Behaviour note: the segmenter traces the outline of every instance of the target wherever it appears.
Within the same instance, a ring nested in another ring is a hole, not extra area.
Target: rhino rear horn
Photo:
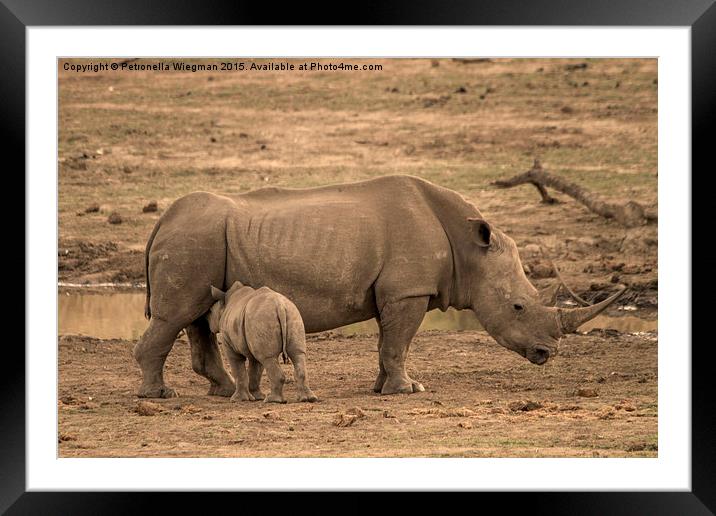
[[[562,286],[561,282],[556,282],[540,290],[539,291],[539,297],[542,305],[546,306],[551,307],[555,306],[557,300],[557,296],[559,291]]]
[[[564,334],[572,333],[580,326],[598,315],[627,291],[627,287],[623,287],[618,292],[601,302],[587,307],[568,309],[558,309],[558,314],[560,330]]]
[[[224,301],[225,299],[225,292],[224,292],[217,288],[212,285],[211,288],[211,292],[212,298],[216,301]]]
[[[568,286],[564,280],[555,264],[550,259],[549,262],[554,272],[559,284],[561,284],[569,295],[581,306],[591,306],[591,304],[582,298],[578,295]]]

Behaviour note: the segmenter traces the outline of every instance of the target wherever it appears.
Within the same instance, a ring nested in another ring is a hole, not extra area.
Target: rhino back
[[[307,332],[318,331],[376,317],[382,298],[421,295],[436,295],[451,270],[450,247],[442,227],[422,189],[426,183],[407,176],[402,176],[329,187],[300,190],[274,188],[258,190],[234,198],[239,210],[227,225],[229,275],[255,286],[265,285],[289,298],[297,307],[303,317]],[[240,265],[231,272],[232,264]]]

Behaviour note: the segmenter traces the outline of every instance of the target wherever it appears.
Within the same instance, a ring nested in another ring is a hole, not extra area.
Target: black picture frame
[[[23,171],[25,163],[25,31],[30,26],[189,25],[462,25],[533,26],[544,25],[581,26],[687,26],[691,28],[692,116],[692,170],[710,171],[714,165],[706,166],[713,143],[709,136],[716,120],[716,7],[713,0],[531,0],[456,1],[452,2],[422,1],[367,2],[348,10],[341,22],[331,15],[334,9],[297,3],[279,8],[271,3],[185,0],[132,1],[100,0],[0,0],[0,146],[4,156],[18,156]],[[523,508],[531,513],[570,514],[710,514],[716,511],[716,429],[713,418],[713,385],[708,341],[692,345],[692,488],[690,492],[484,493],[505,512]],[[82,514],[86,513],[109,514],[127,513],[148,505],[138,499],[159,496],[146,493],[25,492],[25,357],[22,347],[6,342],[4,358],[12,363],[0,377],[0,413],[2,417],[0,445],[0,510],[9,514]],[[693,240],[698,253],[692,249],[692,267],[711,265],[707,242],[700,244]],[[173,493],[161,500],[164,511],[176,503],[189,510],[186,494]],[[693,196],[692,221],[705,220],[708,202],[700,215],[698,199]],[[684,170],[684,181],[695,175]]]

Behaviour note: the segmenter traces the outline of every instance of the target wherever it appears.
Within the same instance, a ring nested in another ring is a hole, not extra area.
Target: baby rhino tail
[[[289,332],[289,329],[287,323],[287,314],[286,308],[282,303],[278,307],[278,313],[280,324],[282,340],[282,359],[284,364],[288,363],[287,355],[286,351]]]

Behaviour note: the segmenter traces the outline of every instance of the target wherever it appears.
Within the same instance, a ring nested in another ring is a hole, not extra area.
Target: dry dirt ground
[[[168,456],[191,457],[385,457],[408,456],[431,457],[637,457],[657,456],[657,341],[655,333],[631,335],[594,330],[587,335],[572,335],[563,341],[559,355],[545,367],[537,367],[498,345],[482,331],[419,333],[411,347],[409,374],[425,384],[426,393],[384,396],[370,390],[378,370],[375,336],[340,337],[329,333],[311,336],[308,343],[309,381],[320,402],[298,404],[293,382],[285,385],[286,405],[257,402],[232,403],[226,398],[205,395],[209,384],[191,371],[188,341],[178,339],[167,363],[166,381],[180,392],[180,398],[145,401],[134,396],[141,374],[131,358],[132,342],[71,336],[60,338],[59,451],[61,457],[145,457]],[[292,368],[285,364],[284,370],[292,380]],[[264,374],[263,391],[269,390]]]
[[[381,63],[383,71],[338,72],[68,72],[59,62],[59,281],[73,283],[144,282],[143,250],[154,223],[173,200],[196,189],[235,194],[264,186],[308,187],[400,173],[416,175],[460,192],[492,222],[515,239],[530,279],[540,288],[553,279],[536,246],[555,260],[574,289],[589,300],[603,299],[621,283],[631,287],[618,308],[638,308],[629,314],[654,319],[658,302],[657,225],[626,229],[593,213],[561,194],[554,195],[563,203],[545,206],[531,185],[501,191],[489,183],[527,170],[538,157],[545,168],[611,199],[634,199],[652,211],[657,208],[657,62],[653,59],[500,59],[473,63],[450,59],[344,60],[346,64]],[[70,397],[59,406],[61,455],[311,455],[568,456],[656,455],[656,334],[569,336],[563,354],[543,369],[501,348],[482,332],[420,334],[411,352],[408,365],[429,390],[423,394],[382,398],[370,391],[377,363],[373,338],[312,340],[309,349],[314,387],[324,401],[315,405],[291,404],[281,407],[253,404],[234,406],[224,399],[204,396],[203,380],[191,372],[186,344],[178,344],[169,359],[168,378],[184,397],[156,402],[164,409],[153,417],[134,414],[139,373],[131,357],[132,342],[60,339],[60,395]],[[334,418],[357,406],[364,414],[347,427],[333,426]],[[541,403],[534,411],[511,410],[508,404],[521,400]],[[579,388],[597,389],[596,399],[573,395]],[[122,223],[110,224],[109,216],[116,211]],[[142,211],[155,200],[157,211]]]

